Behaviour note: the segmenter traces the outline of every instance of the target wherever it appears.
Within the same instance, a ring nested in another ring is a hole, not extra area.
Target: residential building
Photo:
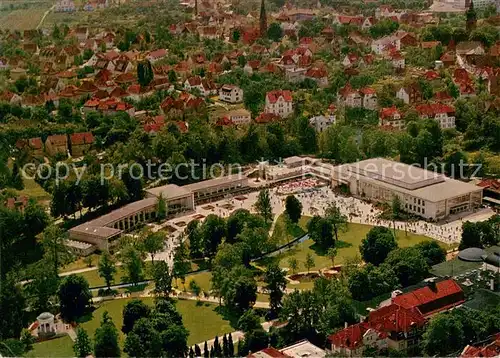
[[[373,41],[371,45],[371,48],[374,53],[380,55],[389,50],[394,49],[398,51],[401,49],[401,42],[399,38],[399,37],[392,35],[391,36],[387,36]]]
[[[26,150],[32,155],[38,157],[43,156],[43,148],[44,150],[42,139],[39,137],[34,137],[36,138],[32,138],[25,140],[26,139],[21,139],[17,140],[15,145],[17,149],[22,150]]]
[[[76,11],[76,7],[74,1],[72,0],[58,0],[55,5],[54,10],[56,12],[72,12]]]
[[[90,132],[82,132],[80,133],[75,133],[70,135],[70,144],[71,152],[72,156],[77,157],[82,156],[89,152],[91,147],[94,142],[94,135]]]
[[[405,128],[405,122],[400,111],[394,106],[387,108],[382,108],[379,115],[379,126],[389,126],[401,130]]]
[[[413,104],[419,103],[423,101],[423,97],[422,92],[419,85],[416,83],[414,83],[407,86],[401,87],[396,93],[396,98],[400,99],[406,104],[415,105]]]
[[[263,112],[277,115],[283,118],[287,117],[293,113],[293,100],[291,91],[287,90],[276,90],[267,93],[265,100],[265,108]]]
[[[254,353],[250,353],[246,358],[303,358],[307,357],[322,358],[326,357],[326,352],[313,344],[306,340],[304,340],[279,350],[273,347],[269,347]]]
[[[464,348],[459,357],[462,358],[488,357],[493,357],[497,358],[500,357],[500,333],[497,333],[494,335],[485,342],[479,342],[475,344],[468,345]]]
[[[53,156],[60,153],[66,155],[68,151],[68,140],[66,135],[50,135],[52,136],[48,136],[45,142],[45,149],[48,154],[52,156]]]
[[[239,125],[249,124],[251,121],[251,114],[248,110],[241,108],[243,109],[238,109],[230,111],[226,114],[226,117],[234,123],[234,124]]]
[[[367,109],[373,110],[377,109],[378,105],[378,100],[377,95],[374,89],[372,88],[366,87],[359,90],[363,98],[363,107]]]
[[[428,318],[433,315],[460,305],[465,302],[465,295],[462,289],[454,280],[450,279],[437,282],[432,278],[427,281],[426,286],[404,294],[399,294],[391,298],[392,303],[413,311],[419,312],[423,317]]]
[[[311,68],[307,70],[305,74],[305,78],[311,79],[317,83],[318,87],[327,87],[328,85],[328,73],[325,68],[321,67],[311,67]]]
[[[225,84],[219,90],[219,99],[226,102],[233,103],[239,103],[243,101],[243,90],[239,87],[238,86]]]
[[[154,63],[161,60],[167,56],[168,52],[166,49],[156,49],[158,50],[151,51],[146,57],[146,59],[150,61],[152,63]]]
[[[328,337],[327,340],[331,347],[331,351],[342,356],[362,356],[365,349],[369,347],[377,350],[392,349],[407,352],[417,346],[429,317],[436,313],[444,311],[460,305],[464,302],[464,293],[458,284],[452,280],[446,280],[439,282],[428,280],[427,286],[405,294],[395,291],[390,303],[370,312],[368,316],[364,321],[350,326]]]
[[[449,105],[444,104],[440,103],[433,103],[431,104],[425,104],[416,106],[416,109],[421,118],[431,118],[436,120],[439,124],[442,129],[451,128],[455,128],[455,108]]]
[[[363,105],[363,99],[359,91],[353,89],[349,82],[348,84],[347,82],[346,86],[339,90],[339,94],[338,98],[340,102],[344,104],[347,107],[362,107]]]
[[[336,122],[336,118],[335,114],[331,114],[327,116],[323,115],[316,116],[309,119],[309,121],[310,125],[314,127],[317,133],[318,132],[322,132],[330,126]]]
[[[184,89],[190,91],[194,89],[198,90],[202,96],[206,97],[212,95],[217,94],[217,88],[214,82],[210,80],[202,78],[199,76],[188,77],[184,83]]]
[[[399,197],[405,211],[432,220],[440,220],[452,215],[464,212],[468,212],[480,207],[482,202],[482,188],[471,184],[448,178],[443,175],[413,166],[380,158],[374,158],[355,163],[342,165],[334,168],[332,185],[336,187],[342,185],[348,186],[352,195],[374,201],[390,203],[395,195]]]

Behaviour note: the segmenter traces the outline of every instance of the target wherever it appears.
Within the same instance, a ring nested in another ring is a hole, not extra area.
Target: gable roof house
[[[199,76],[192,76],[187,79],[184,83],[184,89],[190,91],[196,88],[200,92],[202,96],[206,97],[208,96],[217,94],[217,88],[214,82],[210,80],[203,78],[203,79]]]
[[[317,83],[318,87],[327,87],[328,85],[328,74],[325,68],[323,67],[310,67],[305,74],[305,78],[311,79]]]
[[[152,63],[154,63],[166,57],[168,53],[166,49],[156,49],[158,50],[151,51],[146,57],[146,59],[150,61]]]
[[[27,150],[30,154],[34,156],[39,157],[43,156],[43,148],[44,150],[43,142],[40,137],[36,137],[34,138],[24,139],[20,139],[16,141],[15,147],[19,150]]]
[[[265,105],[264,112],[274,114],[284,118],[288,117],[289,115],[293,113],[293,103],[292,92],[288,90],[276,90],[267,93],[265,99]]]
[[[418,83],[413,83],[409,85],[401,87],[396,93],[396,98],[401,99],[405,104],[409,104],[412,105],[416,103],[419,103],[423,101],[423,96],[422,92]]]
[[[52,156],[53,156],[59,153],[66,155],[68,151],[68,140],[66,135],[50,135],[52,136],[48,136],[45,142],[45,149],[48,154]]]
[[[421,118],[431,118],[436,120],[440,125],[441,129],[451,128],[455,128],[455,108],[449,105],[441,103],[434,103],[428,104],[417,105],[416,109]]]
[[[371,48],[374,53],[380,55],[389,50],[393,48],[394,49],[399,51],[401,48],[401,42],[400,38],[394,35],[389,35],[391,36],[386,36],[379,39],[375,40],[371,43]]]
[[[73,157],[79,157],[85,155],[90,149],[90,148],[94,142],[94,138],[92,132],[83,132],[79,133],[75,133],[70,135],[70,152]]]
[[[401,131],[405,126],[405,122],[400,111],[394,106],[386,108],[382,108],[379,115],[379,126],[388,126],[393,127]]]

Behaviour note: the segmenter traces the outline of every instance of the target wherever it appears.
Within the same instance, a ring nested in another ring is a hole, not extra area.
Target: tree
[[[25,299],[19,286],[16,286],[15,282],[11,277],[2,278],[2,283],[0,286],[0,306],[1,310],[0,319],[0,341],[12,338],[18,338],[24,326],[27,322],[25,320],[25,310],[26,306]]]
[[[45,256],[50,263],[51,261],[55,276],[58,275],[58,268],[66,261],[69,256],[69,253],[65,243],[67,236],[59,227],[55,225],[51,225],[46,228],[43,232],[42,241],[42,245],[44,249]]]
[[[425,259],[429,266],[433,266],[442,262],[446,261],[446,250],[439,245],[437,241],[430,240],[426,240],[419,243],[414,247],[419,250],[421,254]]]
[[[326,219],[330,222],[333,228],[336,243],[339,240],[338,235],[339,231],[347,231],[347,222],[348,224],[347,216],[341,213],[340,209],[333,203],[330,203],[326,209],[325,212]]]
[[[204,346],[204,350],[203,352],[204,358],[209,358],[209,350],[208,348],[207,341],[205,341]]]
[[[86,331],[82,328],[78,328],[77,331],[75,343],[74,342],[73,349],[76,356],[76,357],[83,358],[88,356],[92,354],[92,350],[91,341]]]
[[[17,161],[14,161],[11,176],[11,187],[20,190],[24,189],[24,185],[22,176],[20,170],[19,165]]]
[[[128,334],[133,329],[135,322],[142,318],[147,318],[150,314],[150,307],[142,301],[138,299],[133,299],[127,303],[123,309],[123,325],[121,329],[123,333]]]
[[[160,333],[155,329],[153,320],[145,318],[140,318],[135,323],[131,331],[127,335],[124,346],[124,350],[130,357],[156,357],[161,356],[162,350]]]
[[[226,234],[226,225],[224,219],[214,214],[209,214],[205,219],[202,229],[202,233],[204,245],[204,252],[205,256],[210,257],[216,256],[217,249],[219,245],[222,241]]]
[[[223,339],[222,352],[222,356],[225,357],[230,357],[228,350],[228,341],[226,335],[227,334],[224,334]]]
[[[65,277],[62,281],[58,291],[58,295],[60,304],[60,309],[61,315],[66,322],[71,322],[80,317],[90,308],[92,295],[90,291],[88,281],[83,277],[72,274]]]
[[[337,255],[337,249],[336,247],[332,247],[327,250],[327,254],[328,258],[332,261],[332,268],[334,265],[334,260]]]
[[[104,252],[99,260],[98,269],[99,276],[105,280],[108,291],[111,289],[111,285],[114,280],[114,276],[117,270],[116,269],[115,262],[109,253],[110,252]]]
[[[232,31],[231,36],[232,42],[236,43],[237,42],[238,42],[241,36],[241,33],[239,29],[236,29]]]
[[[470,247],[477,247],[482,248],[481,235],[480,226],[472,222],[467,221],[462,224],[462,232],[461,241],[459,246],[459,250],[463,250]]]
[[[135,285],[143,279],[143,268],[144,264],[141,258],[140,252],[132,246],[129,246],[124,249],[122,262],[125,269],[127,273],[127,279]]]
[[[148,86],[151,81],[153,80],[154,76],[154,75],[151,63],[147,60],[146,60],[139,62],[137,66],[137,75],[139,84],[143,87],[144,87]]]
[[[401,200],[398,195],[393,195],[393,197],[391,203],[391,216],[393,224],[393,229],[394,237],[396,237],[396,226],[395,221],[400,217],[402,209],[402,205]]]
[[[59,276],[55,275],[52,270],[46,270],[45,268],[48,263],[44,258],[34,265],[30,273],[31,280],[24,287],[31,309],[41,312],[50,311],[52,304],[56,301],[55,298],[58,291],[60,280]]]
[[[423,348],[426,354],[434,356],[444,356],[457,351],[463,348],[462,344],[464,335],[464,329],[461,323],[454,315],[448,314],[438,314],[430,320],[429,326],[425,331],[422,338]]]
[[[179,277],[184,284],[186,274],[189,272],[190,267],[190,263],[186,246],[181,238],[181,244],[176,248],[173,261],[173,275],[177,281]]]
[[[304,264],[304,266],[309,274],[310,269],[314,267],[315,266],[315,262],[313,257],[310,252],[306,256]]]
[[[367,236],[363,239],[359,248],[363,260],[367,263],[371,263],[376,266],[380,265],[386,258],[391,251],[397,248],[397,243],[391,230],[385,227],[378,226],[373,228],[368,232]]]
[[[376,267],[371,264],[368,264],[364,266],[356,266],[347,276],[347,284],[350,292],[353,298],[359,301],[366,301],[378,296],[389,292],[398,286],[398,280],[391,268],[389,266],[383,265]]]
[[[237,313],[241,313],[251,308],[255,302],[257,297],[257,285],[255,280],[251,271],[243,266],[237,266],[230,271],[222,283],[221,296],[223,297],[225,306]]]
[[[201,292],[201,288],[199,284],[194,279],[189,282],[189,287],[190,289],[197,298],[199,296]]]
[[[280,42],[282,37],[283,37],[283,31],[280,24],[278,23],[272,23],[269,27],[267,31],[267,37],[274,42]]]
[[[191,258],[199,258],[203,257],[203,235],[200,223],[198,220],[193,220],[188,223],[185,232],[189,241],[189,245],[190,255]]]
[[[146,252],[148,252],[151,256],[152,263],[154,264],[154,257],[156,253],[162,250],[164,243],[164,234],[160,231],[154,232],[150,232],[148,231],[145,236],[143,242],[143,246]]]
[[[333,238],[333,227],[331,221],[326,218],[321,217],[316,215],[308,222],[307,227],[309,236],[321,249],[325,250],[330,247],[334,246],[335,242]]]
[[[107,311],[106,310],[103,314],[100,327],[96,329],[94,337],[94,355],[96,358],[107,357],[120,357],[120,349],[118,341],[118,332],[114,324]]]
[[[256,314],[254,310],[247,310],[239,319],[237,325],[238,328],[245,333],[247,333],[257,329],[261,328],[260,320],[258,316]]]
[[[281,301],[284,294],[287,282],[284,271],[281,269],[277,263],[273,262],[268,266],[264,275],[264,281],[266,284],[265,290],[269,293],[269,299],[271,312],[276,315],[281,307]]]
[[[201,349],[200,348],[198,344],[195,345],[194,353],[195,357],[201,357],[202,355]]]
[[[166,201],[163,197],[161,193],[160,192],[160,196],[158,198],[156,210],[157,214],[157,220],[160,222],[165,219],[166,219],[168,210]]]
[[[233,357],[234,355],[234,344],[232,339],[232,335],[230,332],[228,335],[228,357]]]
[[[171,325],[167,330],[161,332],[161,336],[163,348],[167,357],[182,357],[186,355],[188,351],[187,341],[189,333],[183,325]]]
[[[285,206],[286,213],[292,223],[297,224],[301,216],[302,209],[302,205],[300,201],[293,195],[289,195],[286,199]]]
[[[168,264],[164,261],[159,261],[154,263],[153,268],[153,278],[155,286],[154,289],[154,293],[159,296],[164,297],[168,297],[172,289],[172,277],[170,273],[170,268]]]
[[[292,273],[296,273],[296,272],[298,268],[298,261],[295,257],[291,257],[290,259],[289,257],[288,263],[289,267],[292,272]]]
[[[273,217],[272,208],[269,191],[268,189],[264,189],[259,192],[259,194],[257,200],[255,204],[255,208],[259,214],[263,217],[266,223],[267,224],[272,218]]]
[[[428,273],[429,267],[427,264],[426,260],[418,249],[414,247],[408,247],[406,248],[399,248],[390,252],[385,261],[384,264],[387,268],[393,270],[401,285],[404,287],[417,283],[424,279]]]

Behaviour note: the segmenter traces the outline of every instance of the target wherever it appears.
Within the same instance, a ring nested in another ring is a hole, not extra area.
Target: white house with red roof
[[[158,50],[151,51],[146,57],[146,59],[150,61],[152,63],[154,63],[166,57],[168,52],[167,51],[166,49],[156,49]]]
[[[207,79],[203,79],[199,76],[192,76],[185,80],[184,85],[184,89],[189,91],[195,89],[199,90],[202,95],[206,97],[212,95],[217,94],[217,88],[213,82]]]
[[[450,279],[439,282],[429,281],[426,286],[404,294],[393,294],[390,304],[371,311],[365,321],[349,326],[327,338],[331,351],[342,356],[362,356],[365,348],[370,347],[379,350],[387,348],[398,350],[406,350],[417,345],[428,318],[437,313],[453,308],[465,302],[464,292],[455,281]]]
[[[277,90],[266,93],[264,113],[271,113],[279,116],[283,118],[287,117],[293,113],[293,103],[292,92],[288,90]]]
[[[239,87],[234,85],[224,84],[219,90],[219,99],[226,102],[231,103],[241,103],[243,100],[243,90]]]
[[[401,47],[401,42],[398,36],[390,35],[390,36],[386,36],[379,39],[375,40],[371,43],[371,48],[374,53],[380,55],[389,50],[394,49],[398,51],[400,51]]]
[[[431,104],[427,104],[417,105],[416,109],[421,118],[431,118],[437,121],[442,129],[451,128],[455,128],[455,109],[453,106],[441,103],[433,103]]]
[[[405,122],[400,111],[394,106],[386,108],[382,108],[379,115],[379,126],[390,126],[399,130],[402,130],[405,126]]]

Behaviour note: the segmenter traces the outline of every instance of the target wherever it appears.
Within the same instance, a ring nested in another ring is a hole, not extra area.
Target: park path
[[[37,30],[41,27],[47,15],[55,8],[55,3],[53,6],[46,11],[44,13],[40,21],[36,27]]]

